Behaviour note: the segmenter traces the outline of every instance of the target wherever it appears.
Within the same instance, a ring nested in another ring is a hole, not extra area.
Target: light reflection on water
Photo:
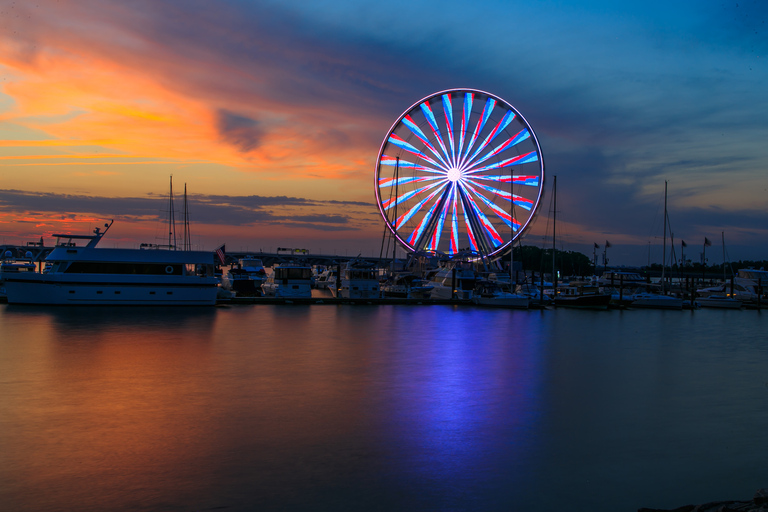
[[[225,308],[0,308],[0,502],[14,510],[339,510],[343,509],[522,510],[560,510],[565,501],[572,501],[574,510],[634,510],[642,506],[674,507],[697,501],[749,498],[754,489],[768,484],[759,480],[768,424],[768,353],[758,312],[638,312],[506,311],[448,307],[326,306],[249,306]]]

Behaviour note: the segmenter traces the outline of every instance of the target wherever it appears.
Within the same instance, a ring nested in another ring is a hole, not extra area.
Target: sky
[[[226,243],[228,251],[273,251],[278,247],[306,248],[315,253],[379,255],[385,226],[376,204],[374,178],[379,148],[393,123],[414,103],[438,91],[459,87],[485,90],[509,102],[527,119],[539,140],[545,165],[545,189],[537,215],[521,239],[523,245],[551,245],[552,177],[557,176],[557,247],[592,255],[595,242],[614,265],[639,265],[661,261],[665,181],[668,188],[669,223],[677,247],[686,240],[686,257],[697,260],[706,236],[714,245],[706,250],[710,264],[723,262],[722,239],[728,260],[768,259],[768,129],[767,4],[761,0],[715,1],[413,1],[248,1],[158,0],[0,0],[0,243],[23,243],[61,232],[83,234],[111,219],[116,221],[102,244],[127,247],[164,241],[171,175],[178,210],[186,184],[194,248],[210,250]]]

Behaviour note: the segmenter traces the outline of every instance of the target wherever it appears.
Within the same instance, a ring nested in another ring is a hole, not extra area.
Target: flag
[[[611,247],[610,241],[609,243],[606,239],[605,246],[607,248]]]
[[[599,245],[596,243],[594,243],[594,247],[595,249],[599,248]]]
[[[708,238],[705,237],[704,244],[705,248],[706,246],[710,246],[712,245]]]
[[[225,252],[225,244],[223,244],[223,245],[216,249],[215,252],[219,259],[222,265],[225,264],[226,257]]]
[[[681,246],[684,247],[682,248],[687,247],[687,245],[684,240],[681,240]]]

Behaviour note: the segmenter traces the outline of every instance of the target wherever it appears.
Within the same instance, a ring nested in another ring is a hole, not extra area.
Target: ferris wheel
[[[470,254],[472,258],[501,256],[525,230],[535,214],[543,190],[544,168],[540,146],[530,125],[512,105],[489,93],[471,89],[452,89],[433,94],[414,104],[397,119],[383,141],[376,164],[375,187],[378,206],[388,228],[401,245],[411,252],[423,251],[450,255]]]

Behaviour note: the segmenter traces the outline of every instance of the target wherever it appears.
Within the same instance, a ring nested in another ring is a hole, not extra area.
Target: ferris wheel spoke
[[[474,229],[471,222],[466,208],[463,208],[463,216],[468,237],[468,240],[470,244],[470,249],[475,252],[479,251],[478,243],[474,234]]]
[[[400,177],[396,179],[394,178],[379,178],[379,188],[385,188],[393,186],[398,186],[407,184],[427,181],[444,179],[443,177],[435,176],[418,176],[414,177]]]
[[[441,185],[441,182],[436,182],[417,189],[410,190],[399,196],[398,196],[396,202],[394,198],[387,201],[382,204],[385,210],[388,210],[397,204],[398,205],[414,196],[419,195],[424,192],[439,186]]]
[[[380,162],[383,165],[402,168],[405,169],[413,169],[413,170],[445,175],[447,171],[440,169],[436,169],[428,167],[402,159],[398,160],[394,157],[383,155]]]
[[[442,186],[433,192],[428,196],[412,207],[404,214],[400,216],[397,220],[395,224],[396,229],[404,225],[419,211],[421,210],[423,206],[435,197],[448,183],[441,183]]]
[[[454,194],[452,204],[451,229],[451,234],[450,247],[449,254],[456,254],[458,251],[458,241],[459,237],[458,228],[458,221],[457,200],[455,192]]]
[[[436,226],[432,232],[430,244],[427,248],[429,250],[437,250],[446,219],[454,192],[454,187],[452,186],[449,190],[449,194],[447,199],[442,206],[440,215],[438,216]]]
[[[524,129],[513,137],[509,139],[478,160],[471,164],[471,166],[475,166],[479,165],[487,160],[492,157],[498,154],[511,147],[512,147],[529,138],[529,133],[527,129]],[[471,158],[468,162],[472,160]]]
[[[441,164],[437,162],[395,134],[392,134],[389,139],[392,144],[403,149],[408,152],[413,154],[418,157],[423,159],[428,162],[433,166],[443,168]]]
[[[444,94],[442,97],[443,107],[445,115],[446,126],[448,135],[448,140],[451,152],[451,163],[455,166],[456,161],[453,125],[453,109],[450,94]]]
[[[429,102],[423,102],[420,107],[423,113],[429,124],[432,129],[434,135],[444,154],[447,161],[450,162],[450,156],[447,150],[443,140],[442,135],[437,124],[437,122],[431,109]]]
[[[416,124],[410,116],[411,115],[407,115],[403,118],[403,122],[411,131],[432,153],[443,165],[447,170],[451,166],[445,161],[420,128]]]
[[[513,111],[508,111],[487,136],[482,143],[473,153],[470,157],[463,162],[462,166],[469,166],[470,164],[501,132],[514,119],[515,115]]]
[[[492,181],[504,183],[510,183],[510,181],[515,184],[519,185],[534,186],[538,187],[539,183],[538,176],[508,175],[510,174],[500,175],[475,175],[465,176],[466,179],[470,179],[474,182],[479,181]]]
[[[480,221],[485,233],[496,247],[504,241],[487,217],[481,210],[468,190],[465,188],[466,193],[464,196],[469,204],[476,218]],[[467,185],[460,185],[464,188]],[[480,197],[483,195],[476,194]]]
[[[498,195],[510,202],[512,196],[511,192],[504,191],[484,184],[475,182],[474,179],[466,179],[465,183],[471,190],[476,192],[472,185],[476,186],[492,194]]]
[[[446,201],[448,190],[446,187],[435,202],[426,212],[418,226],[410,236],[408,241],[413,247],[422,248],[424,245],[423,240],[424,234],[428,232],[430,226],[436,218],[434,216],[435,212],[440,209],[442,204]]]
[[[492,98],[488,98],[482,112],[472,136],[467,145],[464,157],[460,163],[461,165],[471,150],[480,133],[483,129],[494,108],[496,101]]]
[[[505,210],[489,199],[483,194],[476,190],[470,184],[465,183],[466,187],[487,206],[510,227],[513,227],[513,220],[511,214],[505,211]],[[494,189],[487,190],[493,194],[502,193],[502,197],[508,201],[510,194]]]
[[[463,148],[464,141],[468,124],[471,114],[471,110],[474,97],[474,93],[469,93],[465,93],[462,115],[461,129],[460,134],[458,151],[457,152],[459,156],[461,155]]]
[[[538,161],[538,155],[536,151],[531,151],[531,152],[511,158],[477,169],[468,169],[464,171],[464,174],[472,174],[494,169],[501,169],[513,165],[519,165],[536,161]]]

